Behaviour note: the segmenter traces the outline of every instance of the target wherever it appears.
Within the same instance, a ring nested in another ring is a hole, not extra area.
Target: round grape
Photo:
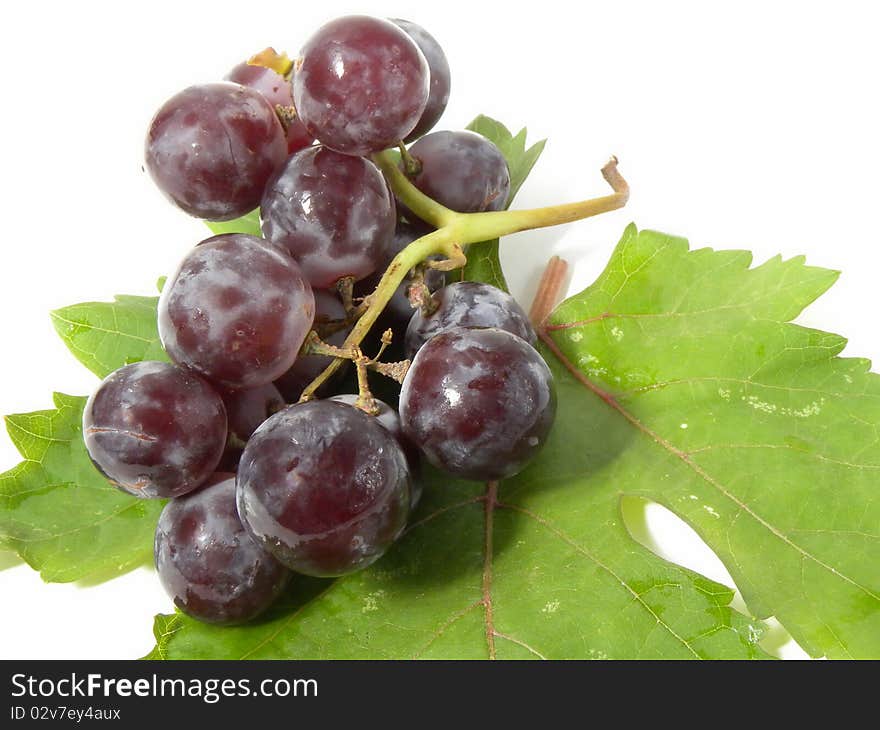
[[[189,87],[165,102],[152,120],[145,143],[146,168],[159,188],[172,202],[191,215],[211,220],[230,220],[246,214],[257,206],[268,179],[283,163],[288,153],[284,130],[273,108],[259,92],[237,84],[214,83]]]
[[[463,213],[504,210],[510,191],[510,177],[506,159],[496,145],[479,134],[467,131],[439,131],[426,135],[414,143],[409,149],[410,154],[421,163],[421,171],[410,179],[422,192],[450,209]]]
[[[364,568],[378,559],[404,530],[410,503],[410,475],[404,454],[394,437],[371,416],[341,403],[324,400],[296,404],[274,415],[255,432],[246,448],[239,467],[237,487],[239,514],[252,535],[290,569],[312,576],[338,576]]]
[[[427,317],[419,310],[411,318],[405,334],[406,357],[411,358],[433,336],[457,327],[493,327],[505,330],[524,339],[532,346],[536,343],[537,337],[527,315],[513,297],[496,287],[481,282],[463,281],[450,284],[436,291],[432,297],[437,309]]]
[[[274,108],[278,105],[290,108],[293,104],[292,93],[289,81],[272,69],[263,66],[247,63],[241,63],[236,66],[226,75],[225,80],[249,87],[261,93]],[[312,144],[314,140],[297,116],[288,126],[286,135],[288,154],[292,154]]]
[[[287,405],[282,395],[272,383],[255,388],[240,390],[218,390],[223,401],[227,413],[228,433],[226,448],[219,467],[224,471],[236,469],[245,445],[252,434],[264,421]]]
[[[447,105],[450,93],[451,81],[450,70],[447,58],[442,48],[435,38],[419,25],[410,21],[401,19],[391,19],[395,24],[403,30],[414,40],[425,57],[429,67],[430,87],[428,100],[424,111],[415,128],[406,138],[406,143],[414,140],[431,130],[443,114]]]
[[[344,154],[365,155],[393,146],[412,132],[424,112],[429,97],[430,71],[425,57],[416,44],[406,33],[390,21],[364,16],[345,16],[324,25],[304,45],[293,76],[294,105],[307,130],[324,145]]]
[[[169,363],[145,361],[126,365],[107,376],[87,402],[83,415],[83,435],[86,448],[92,461],[113,485],[126,492],[144,498],[176,497],[198,488],[211,474],[219,463],[227,437],[227,421],[223,403],[219,395],[201,378]]]
[[[333,358],[329,356],[310,354],[306,355],[300,354],[290,369],[275,381],[275,385],[288,402],[297,402],[305,388],[328,366]],[[319,328],[322,323],[343,319],[347,316],[345,309],[339,298],[334,294],[325,290],[314,289],[315,311],[314,327]],[[342,345],[348,333],[349,329],[341,329],[323,337],[324,342],[338,347]],[[344,368],[339,368],[330,382],[344,373]],[[321,393],[326,384],[317,392]]]
[[[314,297],[298,266],[286,252],[257,237],[244,234],[224,234],[204,240],[187,254],[177,271],[166,283],[159,304],[159,334],[165,348],[172,360],[227,388],[253,388],[272,382],[291,367],[312,324],[314,313]]]
[[[261,205],[261,226],[267,239],[287,248],[315,288],[332,288],[338,279],[350,276],[358,280],[372,274],[382,260],[387,242],[393,235],[396,217],[394,200],[379,169],[366,159],[340,154],[322,146],[315,146],[296,153],[268,184]]]
[[[236,507],[234,474],[216,474],[202,490],[167,503],[160,516],[155,535],[154,552],[155,562],[160,582],[181,611],[201,621],[224,625],[240,624],[253,619],[271,605],[283,590],[290,575],[289,571],[253,540],[241,524]]]
[[[404,432],[434,466],[457,477],[482,481],[503,479],[518,473],[535,457],[547,438],[555,416],[556,400],[551,372],[538,352],[522,339],[506,331],[493,328],[480,329],[458,328],[435,336],[419,350],[404,381],[400,397],[400,414]]]
[[[422,494],[421,473],[421,461],[419,451],[408,439],[403,432],[399,414],[390,405],[379,399],[373,398],[379,411],[372,417],[395,437],[406,457],[412,479],[410,511],[414,510],[420,500]],[[339,394],[332,396],[329,400],[344,403],[354,408],[358,398],[358,394]]]

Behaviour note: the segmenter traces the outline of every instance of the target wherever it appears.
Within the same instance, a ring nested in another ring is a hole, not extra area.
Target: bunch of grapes
[[[162,291],[158,315],[159,335],[171,362],[137,362],[120,368],[105,379],[84,408],[84,439],[91,459],[113,485],[139,498],[169,498],[156,530],[155,557],[160,579],[181,610],[208,623],[235,624],[253,619],[273,602],[293,575],[341,576],[371,565],[401,536],[421,494],[421,459],[457,478],[490,481],[515,475],[532,460],[546,439],[556,411],[552,374],[534,347],[535,333],[525,313],[508,294],[484,283],[445,283],[443,273],[428,262],[409,272],[372,329],[373,358],[349,335],[397,254],[433,230],[396,199],[371,155],[398,146],[411,184],[440,205],[465,213],[505,209],[511,181],[505,158],[491,142],[471,132],[429,132],[445,110],[450,88],[449,66],[437,41],[415,23],[349,15],[323,26],[305,43],[295,63],[269,49],[231,70],[226,81],[192,86],[168,100],[154,116],[146,138],[146,168],[161,191],[184,212],[212,221],[231,220],[259,207],[263,237],[234,232],[208,238],[189,251]],[[359,393],[339,393],[340,381],[324,380],[316,398],[309,386],[337,356],[355,361]],[[371,395],[367,376],[369,368],[399,379],[399,410]],[[408,359],[395,363],[379,361],[390,345]]]

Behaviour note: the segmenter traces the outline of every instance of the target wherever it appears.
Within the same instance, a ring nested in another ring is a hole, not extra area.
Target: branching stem
[[[362,313],[340,349],[349,352],[357,348],[409,271],[432,256],[443,256],[441,260],[427,262],[428,266],[443,270],[457,269],[466,263],[463,247],[522,231],[572,222],[623,207],[629,198],[629,187],[617,168],[617,158],[612,158],[602,169],[601,173],[612,189],[612,194],[579,202],[534,209],[462,214],[451,210],[430,198],[416,188],[398,166],[395,154],[385,151],[374,155],[373,160],[380,167],[395,195],[410,211],[438,229],[410,243],[393,259],[373,292],[365,301]],[[337,358],[303,391],[302,399],[307,401],[341,364],[342,360]]]

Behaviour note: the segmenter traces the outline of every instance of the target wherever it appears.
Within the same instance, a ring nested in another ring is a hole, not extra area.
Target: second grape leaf
[[[765,658],[760,642],[764,624],[731,608],[733,590],[659,558],[632,538],[622,518],[621,501],[627,495],[658,501],[690,523],[729,568],[755,616],[776,616],[804,648],[817,657],[880,657],[880,586],[877,582],[880,507],[874,478],[880,462],[874,427],[880,420],[880,380],[863,360],[838,358],[844,339],[789,322],[835,281],[836,273],[777,258],[753,268],[747,251],[690,250],[683,239],[629,228],[597,283],[559,306],[551,319],[541,348],[555,375],[559,394],[558,419],[544,452],[526,471],[494,488],[430,474],[423,505],[402,541],[371,569],[330,583],[304,579],[263,621],[246,627],[217,629],[179,615],[157,616],[155,658]]]
[[[72,353],[82,364],[102,379],[124,364],[145,360],[169,361],[159,339],[156,321],[158,297],[117,295],[112,302],[88,302],[71,305],[51,312],[51,320],[57,332]]]

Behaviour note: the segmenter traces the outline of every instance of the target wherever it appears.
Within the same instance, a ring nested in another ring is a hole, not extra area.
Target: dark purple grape
[[[527,315],[511,295],[489,284],[470,281],[453,283],[437,290],[432,297],[438,308],[426,318],[420,310],[413,315],[406,330],[405,341],[406,357],[411,358],[433,336],[457,327],[493,327],[505,330],[524,339],[532,346],[536,343],[537,337]]]
[[[333,358],[321,355],[305,355],[301,354],[288,371],[275,381],[275,385],[288,402],[293,403],[298,401],[303,390],[328,366]],[[313,290],[315,300],[315,316],[314,327],[319,328],[321,323],[346,318],[346,310],[337,295],[324,290],[317,289]],[[324,342],[338,347],[343,344],[349,330],[343,329],[323,337]],[[339,376],[345,371],[341,368],[336,371]]]
[[[314,287],[331,289],[340,278],[350,276],[360,280],[375,271],[382,259],[387,242],[393,234],[396,217],[394,200],[379,169],[367,159],[340,154],[320,145],[295,153],[268,184],[261,205],[261,226],[267,239],[288,249]]]
[[[283,590],[290,576],[289,571],[252,539],[242,525],[237,513],[234,474],[217,474],[199,491],[168,503],[161,513],[156,530],[154,548],[155,562],[160,582],[181,611],[201,621],[224,625],[239,624],[251,620],[271,605]]]
[[[293,85],[294,105],[307,130],[324,145],[344,154],[365,155],[393,146],[412,132],[424,112],[429,96],[430,73],[427,61],[415,42],[391,21],[364,16],[345,16],[324,25],[304,45],[294,70]]]
[[[479,134],[467,131],[441,131],[428,134],[417,141],[409,148],[410,154],[420,162],[422,171],[411,180],[422,192],[450,209],[463,213],[504,210],[510,191],[510,177],[506,159],[496,145]],[[412,213],[402,210],[409,217]]]
[[[243,454],[237,478],[238,509],[244,524],[263,546],[294,571],[315,576],[339,576],[367,567],[383,554],[404,529],[409,509],[411,480],[405,456],[394,437],[371,416],[341,403],[324,400],[296,404],[274,415],[254,433]]]
[[[425,109],[414,130],[406,137],[405,141],[410,142],[425,134],[433,128],[444,112],[450,95],[451,79],[449,64],[443,49],[433,36],[418,24],[402,19],[391,19],[395,24],[403,30],[414,40],[425,57],[429,67],[430,85],[429,96]]]
[[[189,87],[165,102],[152,120],[145,143],[146,168],[161,191],[175,204],[191,215],[211,220],[230,220],[246,214],[257,206],[268,179],[283,163],[288,153],[284,131],[274,109],[259,92],[235,83],[214,83]]]
[[[226,75],[225,80],[249,87],[261,93],[274,108],[278,105],[290,108],[293,104],[292,93],[289,81],[272,69],[264,66],[247,63],[241,63],[236,66]],[[309,134],[299,118],[295,118],[289,125],[286,132],[288,154],[292,154],[314,143],[314,137]]]
[[[227,413],[228,433],[226,448],[220,464],[221,470],[230,471],[236,468],[245,445],[252,434],[264,421],[287,405],[282,395],[272,383],[255,388],[240,390],[219,390]]]
[[[522,339],[508,332],[494,328],[480,329],[458,328],[435,336],[419,350],[404,381],[400,397],[400,415],[404,432],[434,466],[457,477],[482,481],[503,479],[518,473],[535,457],[547,438],[555,416],[556,400],[552,374],[538,352]]]
[[[146,361],[126,365],[107,376],[85,406],[83,417],[83,435],[86,448],[93,462],[112,484],[125,492],[144,498],[163,498],[180,496],[201,486],[219,464],[227,436],[227,421],[223,403],[219,395],[200,377],[169,363]]]
[[[421,474],[421,463],[420,454],[418,450],[403,433],[399,415],[394,409],[382,400],[374,398],[375,403],[379,410],[373,417],[394,436],[404,453],[406,457],[412,479],[411,499],[410,510],[414,510],[421,498],[423,489],[420,478]],[[350,393],[331,396],[329,400],[343,403],[354,407],[359,395]]]
[[[314,313],[314,298],[310,286],[293,260],[286,252],[255,236],[237,233],[219,235],[203,241],[187,254],[177,271],[166,283],[159,304],[158,322],[160,338],[172,361],[192,369],[226,388],[254,388],[271,382],[291,367],[312,324]]]

